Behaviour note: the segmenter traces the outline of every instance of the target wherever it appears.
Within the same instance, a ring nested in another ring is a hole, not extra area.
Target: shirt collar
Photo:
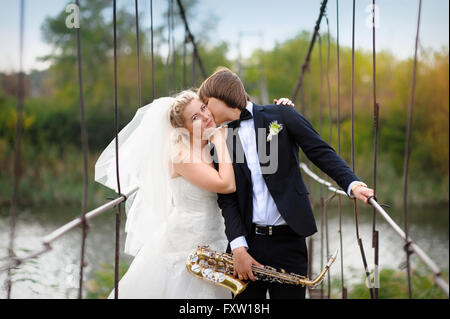
[[[249,101],[248,102],[246,106],[246,108],[253,116],[253,103]]]

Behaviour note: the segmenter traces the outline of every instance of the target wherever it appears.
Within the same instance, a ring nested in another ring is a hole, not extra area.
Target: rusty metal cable
[[[82,299],[83,282],[85,262],[85,254],[86,238],[88,230],[88,225],[86,219],[88,196],[88,138],[86,125],[85,108],[83,88],[82,63],[81,38],[80,28],[76,28],[77,54],[78,79],[79,95],[80,119],[81,139],[83,155],[83,166],[84,170],[83,179],[83,191],[81,224],[82,228],[82,232],[81,255],[80,260],[79,283],[78,299]],[[79,8],[79,0],[76,0],[76,4]]]
[[[329,249],[329,236],[328,217],[328,202],[333,198],[335,198],[333,194],[332,197],[328,198],[324,201],[324,207],[325,227],[325,235],[326,241],[325,239],[326,245],[326,253],[327,259],[330,254]],[[329,273],[327,273],[327,299],[330,299],[331,291],[331,278]]]
[[[174,28],[175,30],[174,17],[175,17],[174,10],[174,2],[175,1],[171,0],[171,11],[172,13],[170,19],[171,28],[172,32],[171,33],[171,37],[170,42],[171,40],[172,54],[172,82],[173,80],[172,88],[173,92],[177,92],[177,88],[176,67],[176,52],[175,39],[175,35]]]
[[[337,31],[336,29],[337,35],[336,41],[337,49],[337,123],[338,141],[337,152],[339,156],[341,154],[340,135],[340,81],[340,51],[339,34],[340,36],[339,27],[339,0],[336,0],[336,21]]]
[[[336,4],[337,10],[337,76],[338,78],[337,83],[338,87],[337,102],[337,120],[338,142],[338,156],[341,152],[341,135],[340,128],[341,130],[340,103],[341,98],[340,75],[340,55],[339,34],[340,36],[339,27],[339,4],[337,0]],[[343,254],[342,231],[342,201],[341,196],[338,196],[338,214],[339,218],[338,225],[338,229],[340,241],[341,267],[341,293],[342,299],[346,299],[347,294],[346,289],[344,284],[343,265]]]
[[[316,22],[314,30],[310,44],[307,52],[306,57],[301,67],[300,73],[297,82],[291,95],[291,100],[295,103],[296,100],[297,102],[297,96],[299,91],[303,84],[303,81],[304,73],[309,63],[311,55],[320,26],[321,20],[325,13],[326,7],[328,0],[323,0],[321,4],[319,16]]]
[[[183,89],[186,89],[187,85],[187,72],[186,55],[187,35],[185,30],[185,34],[183,44],[183,53],[182,62],[183,68],[182,79],[182,83]]]
[[[171,19],[172,11],[173,5],[172,7],[173,0],[169,0],[168,2],[167,21],[167,27],[168,31],[167,42],[168,50],[165,67],[166,75],[166,95],[169,96],[171,91],[170,84],[170,65],[171,49],[172,51],[171,44],[172,44],[171,39],[171,31],[172,33],[171,26]]]
[[[413,120],[413,115],[415,99],[416,77],[417,71],[418,49],[420,25],[421,16],[422,0],[419,0],[418,14],[416,35],[415,42],[415,52],[414,54],[411,89],[408,112],[408,117],[405,148],[404,159],[403,184],[403,213],[405,237],[406,262],[406,266],[408,281],[408,295],[411,300],[412,296],[411,277],[410,262],[410,256],[411,252],[409,247],[410,243],[408,240],[408,210],[407,203],[408,181],[410,150]]]
[[[353,172],[355,172],[355,163],[354,130],[354,86],[355,64],[355,1],[357,0],[353,0],[352,23],[352,58],[351,81],[351,163]]]
[[[195,54],[196,53],[192,52],[191,65],[191,86],[192,88],[195,87],[196,83],[196,63]]]
[[[207,76],[203,63],[200,57],[196,43],[193,35],[190,30],[186,17],[184,8],[182,4],[181,0],[177,0],[177,3],[180,11],[180,15],[184,23],[186,32],[187,32],[188,38],[190,43],[191,41],[193,48],[193,56],[197,62],[199,66],[203,78],[206,78]],[[195,70],[195,64],[193,61],[193,70]]]
[[[300,99],[301,111],[302,115],[306,117],[306,110],[305,93],[305,89],[303,84],[300,88]],[[305,68],[305,70],[310,66],[308,65],[306,65]],[[294,99],[294,103],[296,102]]]
[[[329,125],[329,133],[328,144],[330,144],[331,146],[332,134],[332,109],[331,90],[330,79],[329,75],[330,71],[330,49],[331,45],[330,34],[330,29],[328,17],[326,15],[327,33],[327,68],[326,72],[327,76],[327,80],[328,100],[329,120],[330,120]]]
[[[324,261],[324,246],[325,248],[324,241],[324,235],[325,231],[324,230],[325,224],[324,205],[324,198],[322,197],[320,201],[321,215],[321,220],[320,235],[321,249],[320,268],[321,269],[323,269]],[[321,287],[320,292],[320,296],[322,300],[323,298],[323,280],[320,285]]]
[[[376,44],[375,21],[375,0],[373,0],[372,5],[373,10],[372,21],[372,30],[373,34],[372,41],[373,51],[372,49],[373,63],[373,96],[374,118],[374,149],[373,172],[373,184],[374,196],[376,196],[377,178],[377,165],[379,129],[379,104],[377,103],[376,92],[376,49],[375,42]],[[378,232],[376,229],[376,210],[373,206],[372,223],[372,248],[374,248],[374,298],[378,300],[378,286],[379,288],[378,279],[378,267],[379,257],[378,255],[379,251]]]
[[[10,235],[9,240],[8,255],[10,259],[15,258],[14,245],[16,223],[19,203],[19,185],[22,172],[22,150],[23,122],[23,114],[25,93],[24,82],[23,59],[24,27],[24,21],[25,1],[21,0],[20,5],[19,48],[19,66],[18,79],[17,96],[18,100],[17,107],[17,118],[15,132],[13,167],[13,185],[10,212]],[[12,281],[12,275],[11,268],[8,268],[7,273],[7,299],[11,299]]]
[[[118,116],[118,101],[117,70],[117,28],[116,5],[116,0],[113,0],[113,10],[114,44],[114,111],[115,133],[115,151],[116,170],[117,188],[118,194],[122,195],[120,186],[119,167],[119,156],[118,151],[119,147],[118,136],[119,129]],[[120,235],[121,213],[121,202],[117,206],[115,225],[115,254],[114,277],[114,298],[118,299],[119,266],[120,246]]]
[[[137,61],[137,74],[138,94],[138,108],[142,106],[141,97],[141,74],[140,53],[140,34],[139,21],[139,17],[138,0],[135,0],[135,11],[136,37],[136,41]]]
[[[370,281],[370,275],[368,267],[365,253],[362,240],[359,233],[359,226],[358,211],[357,206],[356,199],[353,199],[355,220],[356,233],[357,241],[359,246],[364,268],[366,276],[368,280],[370,295],[373,300],[373,293]],[[337,22],[337,57],[338,89],[338,125],[338,154],[340,154],[340,66],[339,59],[340,61],[339,38],[339,0],[336,0]],[[352,59],[352,108],[353,106],[353,99],[354,95],[353,84],[354,75],[353,70],[354,66],[354,62],[353,58]],[[351,139],[354,140],[353,134]],[[352,127],[353,125],[353,117],[352,119]],[[352,57],[353,57],[353,49],[352,51]],[[353,107],[352,109],[352,115],[353,113]],[[354,9],[353,12],[354,15]]]
[[[155,98],[155,81],[154,62],[154,40],[153,21],[153,0],[150,0],[150,19],[151,21],[150,30],[151,54],[151,64],[152,84],[152,102]]]

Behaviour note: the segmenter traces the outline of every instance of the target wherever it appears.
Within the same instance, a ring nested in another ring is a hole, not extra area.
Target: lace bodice
[[[195,249],[199,245],[210,245],[217,249],[224,250],[227,243],[224,230],[224,221],[219,207],[217,203],[217,194],[203,189],[193,184],[185,178],[181,176],[170,180],[172,191],[172,203],[174,208],[169,217],[168,224],[168,231],[170,240],[172,245],[172,249],[186,249],[191,248]]]

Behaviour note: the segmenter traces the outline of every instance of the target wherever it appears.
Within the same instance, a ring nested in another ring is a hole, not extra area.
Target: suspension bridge
[[[117,197],[92,210],[87,211],[88,190],[88,135],[85,116],[82,64],[82,44],[80,29],[76,29],[76,36],[79,106],[81,118],[81,135],[84,169],[81,215],[42,238],[42,248],[22,256],[18,256],[15,251],[16,225],[20,203],[19,188],[22,161],[23,115],[25,102],[23,60],[24,20],[25,0],[20,0],[20,68],[18,80],[17,117],[13,158],[13,182],[10,212],[10,231],[7,262],[0,266],[0,272],[7,272],[7,299],[11,298],[11,291],[13,287],[12,270],[50,251],[54,242],[75,229],[81,227],[82,233],[79,274],[78,298],[83,298],[86,238],[90,220],[108,211],[115,210],[115,250],[114,273],[115,299],[120,295],[118,287],[119,274],[121,208],[126,199],[138,191],[138,187],[122,194],[119,180],[120,162],[117,150],[119,126],[118,118],[117,31],[116,1],[112,0],[113,5],[114,63],[114,106],[117,186]],[[449,285],[446,279],[442,277],[441,269],[409,235],[408,222],[408,183],[409,163],[415,94],[422,0],[413,2],[418,5],[414,57],[409,101],[403,171],[403,228],[396,223],[375,196],[371,197],[368,202],[373,207],[372,224],[372,245],[375,263],[373,282],[370,276],[365,247],[360,235],[357,202],[353,199],[353,211],[355,219],[355,239],[359,247],[361,258],[361,264],[365,272],[371,299],[377,299],[379,295],[379,247],[379,232],[377,228],[377,215],[404,241],[404,255],[397,258],[406,257],[406,264],[408,295],[412,299],[412,293],[410,257],[414,254],[420,259],[433,276],[434,284],[448,296],[449,292]],[[298,80],[293,89],[291,99],[295,102],[300,99],[301,112],[305,114],[306,110],[304,76],[311,73],[311,54],[318,45],[320,60],[320,92],[323,92],[322,80],[325,76],[322,61],[322,44],[323,34],[327,33],[328,47],[328,61],[326,69],[326,75],[328,95],[328,106],[331,120],[331,100],[329,70],[330,48],[330,28],[327,9],[328,0],[323,0],[320,5],[318,18],[314,27],[308,50],[300,69]],[[347,289],[344,276],[344,248],[342,238],[342,198],[348,197],[346,193],[313,172],[310,164],[306,158],[299,166],[309,181],[320,184],[321,250],[329,254],[328,243],[327,205],[333,200],[337,200],[339,223],[340,266],[341,298],[347,298]],[[195,39],[189,26],[182,0],[168,0],[168,52],[166,64],[167,89],[171,86],[171,74],[176,75],[175,62],[171,71],[169,67],[175,49],[173,33],[174,25],[175,5],[186,29],[183,47],[183,87],[188,88],[186,55],[188,44],[192,49],[191,86],[198,70],[204,79],[207,75]],[[377,98],[375,13],[376,0],[372,0],[372,7],[372,85],[374,138],[373,179],[372,183],[376,195],[377,183],[377,162],[380,106]],[[352,65],[351,88],[351,167],[355,171],[354,129],[355,35],[355,0],[353,0],[352,25]],[[339,0],[336,0],[337,60],[337,122],[338,138],[337,153],[341,154],[341,113],[339,27]],[[138,107],[142,106],[141,92],[140,29],[138,0],[135,0],[137,59]],[[152,99],[156,97],[155,89],[153,27],[153,1],[150,0]],[[310,298],[330,298],[330,277],[328,272],[328,292],[321,289],[310,292]],[[322,20],[326,20],[327,32],[321,32],[320,28]],[[312,242],[310,237],[309,242],[310,263],[312,254]],[[322,110],[320,116],[319,123],[322,123]],[[309,273],[313,267],[309,265]],[[75,2],[79,7],[79,0]]]

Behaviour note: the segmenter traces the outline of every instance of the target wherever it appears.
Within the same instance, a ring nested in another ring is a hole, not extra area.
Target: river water
[[[79,264],[81,244],[81,230],[77,229],[65,235],[53,244],[53,249],[32,262],[22,265],[14,275],[15,282],[12,291],[12,298],[77,298]],[[428,208],[409,207],[409,224],[410,236],[439,266],[443,272],[449,272],[449,206]],[[59,207],[28,208],[21,211],[17,221],[15,245],[17,254],[22,257],[27,251],[41,248],[41,238],[80,214],[80,207]],[[91,221],[86,244],[86,254],[87,266],[84,274],[87,279],[92,278],[95,271],[99,270],[102,263],[114,264],[114,246],[115,210],[111,210]],[[364,272],[360,251],[356,239],[355,220],[351,201],[344,200],[342,223],[344,274],[347,286],[352,283],[361,282]],[[405,260],[404,243],[379,215],[376,224],[380,234],[380,253],[379,262],[380,268],[397,268]],[[371,247],[372,221],[372,208],[362,204],[359,206],[359,230],[366,253],[369,270],[373,269],[374,253]],[[328,210],[328,230],[330,254],[339,248],[338,217],[335,203],[330,203]],[[7,255],[10,219],[8,210],[4,208],[0,212],[0,258]],[[313,275],[319,272],[321,258],[320,253],[321,234],[321,230],[320,210],[316,208],[316,219],[319,232],[313,235]],[[395,221],[402,227],[402,207],[387,209]],[[340,253],[330,272],[331,278],[340,279]],[[0,298],[6,298],[5,282],[6,276],[4,271],[0,276]],[[121,246],[122,250],[126,234],[124,233],[125,213],[122,219]],[[121,252],[121,261],[128,263],[133,259]],[[416,256],[412,256],[413,267],[420,263]]]

